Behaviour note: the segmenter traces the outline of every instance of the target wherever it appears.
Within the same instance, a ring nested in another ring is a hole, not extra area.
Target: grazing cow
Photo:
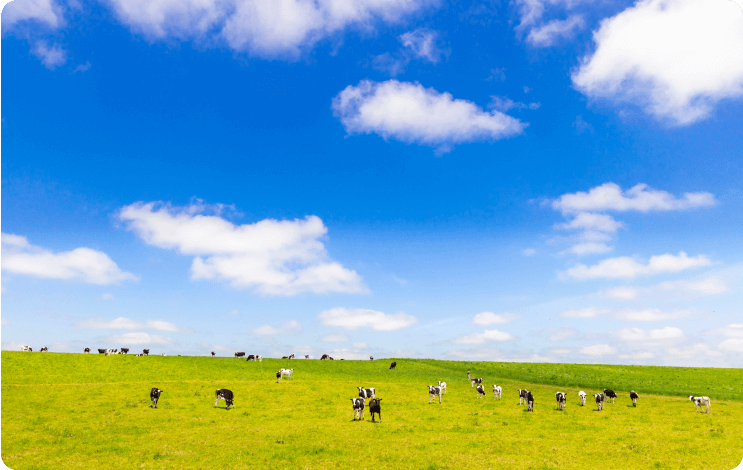
[[[288,356],[282,356],[282,359],[288,359]]]
[[[288,359],[295,359],[295,354],[293,353],[289,355]]]
[[[107,350],[105,349],[99,349],[97,350],[99,354],[105,354]]]
[[[239,357],[243,357],[245,356],[245,352],[235,352],[234,355],[234,357],[238,358]]]
[[[441,403],[441,390],[439,387],[435,387],[431,385],[429,385],[429,405],[433,400],[435,403],[435,397],[438,396],[439,398],[439,403]]]
[[[286,376],[290,379],[292,378],[292,374],[294,369],[285,369],[281,368],[280,371],[282,375],[282,376]]]
[[[166,356],[166,353],[161,353],[161,356],[164,356],[162,357]]]
[[[320,359],[321,360],[327,360],[329,359],[329,355],[327,354],[323,354]]]
[[[479,385],[482,384],[483,378],[470,378],[471,384],[471,388],[475,386],[475,385]]]
[[[310,359],[310,356],[309,355],[305,355],[305,359]]]
[[[476,386],[476,392],[477,392],[476,396],[479,400],[481,394],[484,398],[485,394],[484,386],[480,384]]]
[[[373,361],[374,360],[373,356],[370,356],[370,361]],[[380,420],[381,422],[381,417]]]
[[[262,362],[263,357],[259,355],[257,355],[256,358],[257,362]]]
[[[375,422],[374,415],[376,413],[377,413],[379,417],[379,421],[381,422],[381,407],[380,403],[382,399],[375,399],[377,398],[370,400],[369,406],[372,417],[372,422]]]
[[[216,398],[215,402],[214,407],[216,407],[219,400],[224,399],[226,403],[226,409],[232,406],[234,409],[233,398],[234,400],[233,392],[227,389],[217,389],[216,392]]]
[[[143,354],[147,356],[149,355],[150,350],[148,349],[143,349]]]
[[[153,408],[157,408],[157,405],[160,395],[163,391],[156,387],[151,389],[151,403],[150,407]]]
[[[330,356],[327,358],[330,360],[334,360],[334,358]]]
[[[134,357],[140,357],[144,355],[140,353],[141,354],[135,354]]]
[[[603,393],[599,393],[594,395],[595,401],[596,402],[598,411],[602,411],[604,406],[605,399],[605,395]]]
[[[639,397],[639,396],[633,389],[630,393],[630,397],[632,401],[633,405],[633,407],[636,407],[637,400]]]
[[[32,351],[32,348],[27,345],[23,345],[22,347],[21,345],[20,351]]]
[[[122,354],[128,354],[129,350],[129,348],[122,348],[121,351]]]
[[[111,349],[106,349],[105,352],[105,356],[110,356],[113,352],[113,350]]]
[[[708,414],[711,406],[710,398],[706,396],[699,397],[689,396],[689,400],[695,404],[697,411],[700,411],[700,408],[703,409],[706,407],[706,411]]]
[[[211,351],[211,356],[214,357],[215,357],[215,352],[213,351]]]
[[[392,362],[389,368],[390,369],[396,369],[397,364],[395,360],[394,362]]]
[[[42,347],[40,350],[40,352],[48,352],[48,347]]]
[[[606,399],[610,398],[612,399],[612,403],[614,403],[614,400],[617,396],[617,394],[613,391],[610,389],[604,389],[604,394]]]
[[[357,415],[359,420],[364,420],[364,414],[365,402],[364,398],[351,398],[353,408],[354,412],[354,421],[357,421]]]
[[[278,370],[276,374],[277,384],[280,383],[282,376],[281,370]]]
[[[468,370],[467,375],[468,379],[471,379],[471,372],[469,371]]]
[[[524,390],[520,389],[518,390],[519,396],[519,405],[521,405],[526,402],[525,401],[528,390],[522,389]]]
[[[246,361],[251,362],[256,360],[256,356],[251,354],[246,357]]]
[[[495,399],[496,397],[499,401],[501,398],[502,388],[500,387],[501,386],[493,385],[493,393]]]
[[[87,347],[85,348],[84,349],[84,353],[90,354],[91,349]]]
[[[375,388],[364,389],[363,387],[356,387],[359,391],[359,397],[368,399],[372,399],[375,398]]]
[[[585,406],[586,396],[587,396],[585,392],[583,391],[581,391],[578,393],[580,402],[581,402],[581,406]]]
[[[531,392],[529,391],[527,391],[526,396],[526,400],[528,407],[528,411],[529,411],[533,412],[534,398]]]
[[[447,392],[447,384],[444,382],[439,381],[438,383],[440,388],[441,388],[442,392],[442,394],[446,394]]]
[[[564,409],[566,405],[566,394],[562,392],[556,392],[555,396],[556,398],[557,405],[559,410],[564,410]]]

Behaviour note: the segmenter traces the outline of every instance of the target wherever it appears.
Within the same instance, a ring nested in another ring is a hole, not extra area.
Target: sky
[[[727,367],[743,367],[743,5],[733,0],[528,0],[492,1],[395,0],[14,0],[1,10],[1,108],[2,350],[48,346],[50,351],[82,353],[84,347],[150,349],[152,353],[231,356],[237,351],[271,357],[331,354],[335,359],[402,358]]]

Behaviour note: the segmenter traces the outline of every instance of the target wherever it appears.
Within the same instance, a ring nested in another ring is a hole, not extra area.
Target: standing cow
[[[396,369],[397,364],[396,361],[393,361],[390,366],[389,369]]]
[[[157,408],[157,405],[160,395],[163,391],[156,387],[155,387],[151,389],[151,403],[150,407],[153,408]]]
[[[90,354],[91,349],[87,347],[85,348],[84,349],[84,353],[89,354]]]

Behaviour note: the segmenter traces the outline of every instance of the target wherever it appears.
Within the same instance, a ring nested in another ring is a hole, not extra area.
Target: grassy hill
[[[717,369],[468,362],[398,359],[398,370],[389,370],[389,361],[264,360],[260,365],[232,358],[190,357],[148,357],[2,352],[2,459],[12,469],[98,468],[338,468],[696,468],[733,469],[743,458],[743,372],[739,369]],[[382,402],[382,423],[354,422],[349,398],[357,396],[356,386],[375,387]],[[605,387],[614,389],[621,396],[603,412],[595,412],[595,405],[578,406],[577,393],[580,388],[591,394]],[[466,377],[467,370],[484,379],[489,389],[495,382],[504,388],[503,400],[477,399]],[[236,409],[213,408],[214,389],[227,387],[235,393]],[[428,404],[427,385],[446,380],[449,389],[441,404]],[[686,397],[691,393],[712,397],[712,413],[698,414]],[[517,388],[530,388],[537,399],[534,414],[518,405]],[[274,374],[281,367],[294,367],[295,377],[276,385]],[[154,385],[164,390],[157,410],[149,408],[149,391]],[[568,407],[563,413],[555,408],[554,392],[568,392]],[[639,408],[632,408],[627,394],[631,388],[640,393]]]

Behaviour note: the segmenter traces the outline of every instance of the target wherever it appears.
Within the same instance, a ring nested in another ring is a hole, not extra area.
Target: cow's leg
[[[216,407],[219,400],[219,397],[217,397],[214,404],[214,407]]]

